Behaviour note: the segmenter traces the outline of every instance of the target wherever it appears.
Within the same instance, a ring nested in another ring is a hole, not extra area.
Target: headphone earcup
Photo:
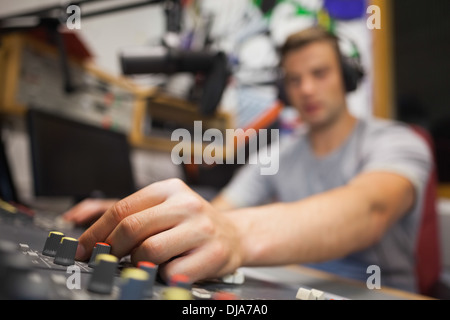
[[[341,57],[341,64],[343,76],[344,85],[345,85],[346,92],[352,92],[356,90],[360,82],[364,75],[362,68],[359,63],[353,59]]]
[[[278,92],[278,100],[285,106],[289,106],[291,105],[288,97],[286,92],[285,85],[284,81],[282,77],[278,77],[275,84]]]

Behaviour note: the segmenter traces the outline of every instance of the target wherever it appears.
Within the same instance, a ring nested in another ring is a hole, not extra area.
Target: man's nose
[[[300,91],[302,95],[307,96],[314,94],[316,87],[314,80],[311,78],[306,78],[305,80],[304,78],[300,85],[299,90]]]

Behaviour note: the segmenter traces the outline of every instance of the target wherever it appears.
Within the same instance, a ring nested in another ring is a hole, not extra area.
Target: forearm
[[[280,203],[254,208],[239,209],[228,213],[238,228],[243,248],[243,265],[265,265],[295,263],[315,262],[342,257],[352,252],[366,247],[375,242],[380,236],[385,227],[383,221],[380,217],[381,213],[374,207],[365,194],[356,187],[346,186],[301,201],[290,203]]]

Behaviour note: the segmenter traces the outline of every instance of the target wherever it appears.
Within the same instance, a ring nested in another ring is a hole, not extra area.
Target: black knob
[[[60,232],[55,231],[51,231],[48,236],[46,240],[42,254],[48,256],[53,257],[55,256],[60,243],[62,238],[64,237],[64,234]]]
[[[169,282],[169,285],[173,287],[180,287],[189,290],[192,288],[192,285],[189,279],[189,277],[183,274],[176,274],[172,276]]]
[[[139,300],[145,297],[144,293],[149,279],[149,274],[145,271],[141,269],[137,268],[127,268],[122,271],[121,276],[121,283],[120,300]]]
[[[153,288],[157,272],[157,270],[158,266],[153,263],[146,261],[140,261],[137,265],[137,267],[145,271],[149,274],[149,278],[144,292],[144,296],[147,297],[152,297],[153,295]]]
[[[69,266],[74,264],[75,262],[75,258],[76,252],[78,245],[78,240],[73,238],[67,237],[63,237],[61,240],[59,245],[55,256],[54,263],[60,265],[65,266]]]
[[[102,254],[109,254],[111,250],[111,246],[109,244],[101,242],[98,242],[94,247],[91,255],[90,260],[88,264],[89,267],[93,268],[95,265],[97,255]]]
[[[112,290],[114,283],[114,276],[115,276],[118,264],[118,260],[115,256],[108,254],[98,254],[96,258],[95,266],[92,273],[88,287],[88,290],[95,293],[106,294],[110,294]]]

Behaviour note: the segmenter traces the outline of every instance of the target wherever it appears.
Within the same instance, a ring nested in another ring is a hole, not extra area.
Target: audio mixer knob
[[[102,294],[110,294],[112,290],[114,283],[114,276],[115,276],[118,264],[118,260],[115,256],[108,254],[98,254],[96,258],[95,266],[89,282],[88,289],[89,291]]]
[[[149,274],[145,271],[141,269],[135,268],[127,268],[122,271],[121,276],[122,285],[121,287],[120,300],[139,300],[144,298],[144,292],[148,283],[149,278]]]
[[[109,254],[111,250],[111,246],[109,244],[101,242],[97,242],[93,249],[90,260],[88,264],[89,267],[93,268],[95,265],[96,260],[96,256],[99,254]]]
[[[137,265],[138,268],[143,270],[147,272],[149,276],[149,278],[147,282],[146,287],[144,291],[144,296],[147,297],[152,297],[153,295],[153,287],[155,280],[157,272],[157,266],[154,264],[150,262],[146,261],[140,261]]]
[[[62,237],[55,256],[54,263],[59,265],[68,266],[73,265],[75,262],[75,256],[78,245],[78,240],[73,238],[67,237]]]
[[[172,276],[169,282],[169,285],[173,287],[179,287],[184,288],[188,290],[190,290],[192,286],[190,281],[188,277],[186,275],[182,274],[176,274]]]
[[[61,240],[64,235],[63,233],[54,231],[51,231],[48,236],[46,240],[42,254],[48,256],[53,257],[55,256]]]
[[[179,287],[168,287],[162,290],[162,294],[161,296],[163,300],[193,300],[193,297],[191,291],[185,288]]]

